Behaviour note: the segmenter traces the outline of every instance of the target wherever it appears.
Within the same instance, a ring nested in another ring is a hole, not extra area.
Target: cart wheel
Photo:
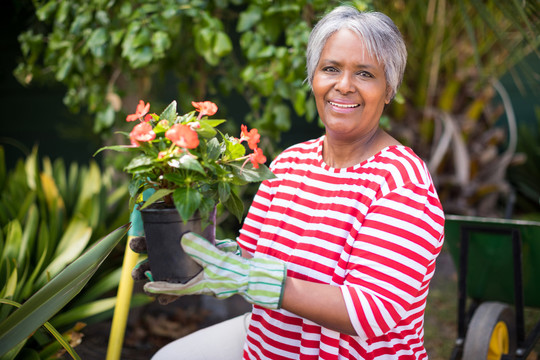
[[[469,324],[465,340],[462,360],[499,360],[503,354],[514,354],[516,347],[516,340],[515,317],[513,309],[509,306],[505,304],[496,302],[485,302],[480,305],[475,312]]]

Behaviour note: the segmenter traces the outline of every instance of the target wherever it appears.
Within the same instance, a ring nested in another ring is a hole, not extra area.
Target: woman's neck
[[[333,168],[347,168],[356,165],[369,158],[388,146],[401,144],[379,127],[377,130],[365,138],[357,139],[351,141],[336,139],[330,136],[326,135],[324,140],[323,149],[323,159],[326,164]]]

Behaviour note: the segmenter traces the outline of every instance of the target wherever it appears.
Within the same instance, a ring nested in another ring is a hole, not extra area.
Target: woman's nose
[[[350,74],[348,74],[345,72],[339,76],[335,85],[335,89],[339,92],[343,94],[349,93],[354,91],[353,81]]]

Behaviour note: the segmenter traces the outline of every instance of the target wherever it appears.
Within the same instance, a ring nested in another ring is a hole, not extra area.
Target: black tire
[[[515,316],[513,308],[506,304],[497,302],[483,302],[474,313],[467,330],[464,344],[462,360],[484,360],[488,358],[489,347],[491,339],[495,329],[497,328],[497,332],[501,331],[501,325],[497,326],[499,322],[503,323],[506,327],[508,331],[508,353],[514,358],[517,343],[516,336]]]

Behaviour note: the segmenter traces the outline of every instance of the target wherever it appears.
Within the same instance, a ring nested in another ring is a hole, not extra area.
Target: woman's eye
[[[358,74],[363,77],[373,78],[373,75],[370,73],[366,71],[360,71]]]
[[[328,67],[324,67],[323,70],[325,72],[336,72],[337,70],[336,68],[329,66]]]

